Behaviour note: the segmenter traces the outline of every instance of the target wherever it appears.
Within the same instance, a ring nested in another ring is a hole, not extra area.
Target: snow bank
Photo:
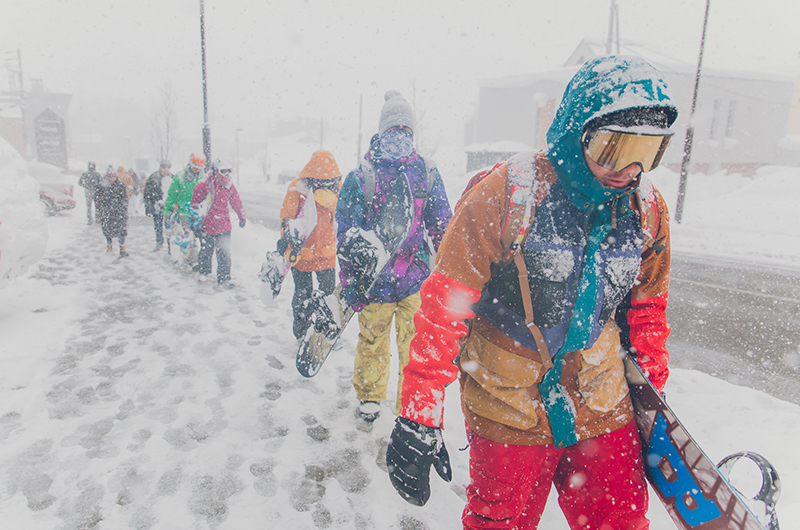
[[[11,279],[24,273],[29,265],[39,260],[44,254],[48,236],[44,220],[44,209],[38,198],[38,184],[28,173],[26,162],[6,140],[0,138],[0,288],[6,287]]]

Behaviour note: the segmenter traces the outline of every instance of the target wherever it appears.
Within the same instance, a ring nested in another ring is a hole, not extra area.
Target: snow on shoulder
[[[0,137],[0,289],[6,287],[11,279],[24,273],[30,265],[39,260],[44,254],[48,236],[44,220],[44,211],[38,197],[38,183],[28,174],[27,163],[6,140]]]

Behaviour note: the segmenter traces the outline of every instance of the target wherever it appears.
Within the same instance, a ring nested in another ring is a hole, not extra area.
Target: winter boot
[[[376,401],[360,400],[360,403],[356,410],[356,416],[368,423],[372,423],[380,416],[380,403]]]
[[[163,247],[163,243],[157,243],[153,251],[153,252],[157,252],[161,250]]]
[[[112,246],[113,245],[109,244],[107,246],[107,252],[112,252],[113,248],[112,250]]]
[[[128,257],[129,255],[126,250],[124,246],[120,246],[120,257]]]

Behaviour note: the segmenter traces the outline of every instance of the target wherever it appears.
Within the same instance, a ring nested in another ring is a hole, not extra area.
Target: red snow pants
[[[561,449],[553,445],[539,446],[508,445],[491,441],[470,432],[470,484],[467,489],[467,504],[462,515],[463,529],[500,529],[533,530],[537,528],[549,494],[551,481],[559,496],[559,504],[572,530],[649,530],[649,521],[646,517],[648,494],[641,452],[641,444],[635,421],[626,426],[610,433]]]

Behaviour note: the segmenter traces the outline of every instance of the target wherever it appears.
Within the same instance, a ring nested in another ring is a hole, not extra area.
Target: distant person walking
[[[122,181],[125,187],[126,191],[126,195],[129,200],[135,188],[135,184],[129,172],[122,166],[117,167],[117,174],[118,178]]]
[[[95,190],[95,200],[97,211],[97,215],[107,242],[107,252],[112,252],[112,238],[118,238],[120,257],[128,257],[125,247],[125,239],[127,235],[128,207],[128,199],[124,183],[118,178],[118,174],[113,167],[109,166],[104,177]]]
[[[374,421],[379,415],[381,401],[386,400],[389,380],[391,345],[391,323],[395,320],[398,367],[397,409],[399,410],[404,368],[409,361],[409,344],[415,332],[414,316],[421,304],[420,287],[431,271],[430,252],[437,250],[452,215],[443,181],[433,162],[420,156],[414,148],[415,117],[410,105],[398,91],[387,91],[377,130],[361,164],[346,176],[337,203],[336,216],[341,285],[350,308],[357,312],[360,329],[355,355],[353,384],[359,403],[356,415],[368,423]],[[350,246],[350,228],[373,230],[373,224],[386,203],[392,188],[399,179],[407,179],[415,202],[413,228],[392,259],[379,274],[371,291],[364,293],[357,288],[357,264],[369,262],[369,257],[352,253],[345,260],[341,248]],[[428,236],[433,246],[429,247]]]
[[[156,244],[154,252],[159,251],[163,246],[163,231],[164,225],[163,210],[164,206],[163,189],[163,179],[172,179],[173,176],[170,171],[171,164],[169,160],[162,160],[160,164],[159,170],[153,173],[148,177],[144,186],[143,195],[143,199],[145,206],[145,214],[152,217],[153,219]]]
[[[230,254],[231,234],[231,225],[228,205],[233,208],[239,219],[239,226],[243,228],[246,222],[245,210],[237,190],[231,181],[232,165],[227,159],[217,159],[212,163],[210,175],[195,186],[190,207],[197,210],[206,197],[211,196],[211,201],[203,221],[200,235],[201,245],[198,260],[199,281],[204,281],[212,272],[212,257],[215,251],[217,256],[217,281],[220,286],[231,288],[231,258]]]
[[[101,179],[101,175],[97,172],[95,163],[90,161],[85,172],[80,175],[79,182],[79,186],[83,187],[85,191],[87,214],[87,225],[93,225],[93,219],[92,206],[94,202],[95,190]]]
[[[198,254],[196,241],[199,237],[199,227],[196,222],[198,213],[192,209],[191,205],[194,189],[200,179],[205,177],[204,167],[207,160],[203,157],[192,154],[185,168],[174,176],[171,184],[168,190],[164,209],[165,221],[169,227],[176,221],[184,231],[180,238],[188,238],[186,252],[186,263],[192,265],[193,269],[197,267],[196,263]]]
[[[327,151],[316,151],[298,177],[290,183],[280,212],[282,237],[279,243],[279,251],[284,252],[291,244],[287,232],[289,219],[297,219],[309,199],[315,204],[317,225],[309,234],[302,247],[291,249],[298,259],[291,269],[294,282],[294,294],[292,299],[293,323],[293,333],[297,339],[302,339],[311,324],[310,319],[313,311],[309,304],[313,290],[313,278],[311,274],[316,273],[318,287],[326,296],[332,294],[335,288],[336,244],[335,219],[336,208],[341,182],[341,174],[333,155]]]

